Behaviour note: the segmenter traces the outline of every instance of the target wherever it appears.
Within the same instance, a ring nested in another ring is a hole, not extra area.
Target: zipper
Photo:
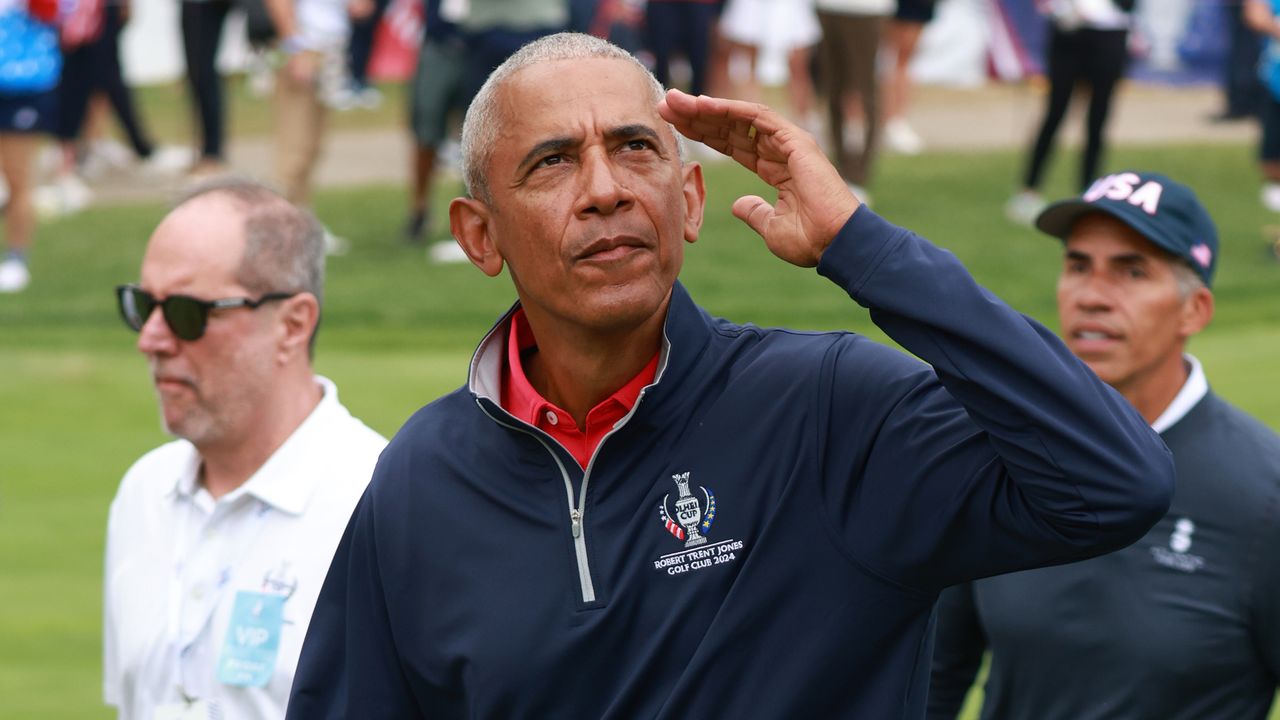
[[[595,602],[596,597],[589,564],[583,519],[584,515],[585,501],[591,462],[583,477],[580,498],[575,502],[571,478],[561,458],[538,431],[519,425],[509,423],[489,412],[482,402],[477,398],[477,403],[483,412],[498,424],[531,436],[539,442],[555,461],[565,486],[568,503],[571,535],[573,539],[582,600],[585,603]]]

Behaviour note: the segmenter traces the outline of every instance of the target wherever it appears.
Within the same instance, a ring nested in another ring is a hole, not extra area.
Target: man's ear
[[[1182,308],[1181,329],[1183,336],[1188,338],[1196,334],[1206,327],[1213,317],[1215,306],[1214,296],[1210,290],[1202,286],[1197,288],[1184,300]]]
[[[452,235],[474,265],[487,275],[491,277],[497,276],[503,268],[504,260],[493,240],[491,211],[485,203],[473,198],[455,198],[449,205],[449,216]]]
[[[278,357],[283,365],[297,355],[308,357],[310,340],[319,321],[319,302],[311,292],[302,292],[281,301],[281,306],[277,317],[281,334],[278,349]]]
[[[693,243],[698,239],[701,226],[703,222],[706,196],[701,165],[695,162],[689,162],[682,166],[683,180],[682,192],[686,207],[686,212],[684,226],[684,238],[686,242]]]

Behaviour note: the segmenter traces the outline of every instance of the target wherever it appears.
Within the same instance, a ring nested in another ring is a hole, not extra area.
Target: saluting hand
[[[763,237],[770,250],[778,257],[801,267],[816,267],[823,252],[860,204],[811,136],[765,105],[703,96],[696,97],[671,89],[658,107],[659,114],[687,138],[699,141],[739,162],[777,190],[777,201],[772,205],[759,196],[746,196],[736,199],[731,212]]]

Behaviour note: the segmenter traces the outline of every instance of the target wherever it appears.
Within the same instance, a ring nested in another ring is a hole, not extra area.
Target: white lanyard
[[[173,657],[178,675],[177,684],[180,693],[188,703],[196,699],[187,690],[183,657],[204,633],[222,600],[221,597],[232,584],[235,568],[242,562],[266,525],[266,517],[271,513],[271,507],[260,500],[256,501],[258,506],[252,517],[253,526],[243,536],[240,547],[233,553],[219,571],[217,586],[210,591],[215,594],[209,605],[209,609],[187,643],[182,644],[182,608],[185,596],[183,584],[186,567],[186,554],[194,501],[194,496],[187,496],[174,548],[171,566],[168,611],[168,637],[174,648]]]

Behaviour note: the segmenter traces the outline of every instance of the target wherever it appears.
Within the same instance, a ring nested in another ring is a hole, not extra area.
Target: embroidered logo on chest
[[[743,541],[729,539],[709,543],[708,535],[716,519],[717,509],[715,494],[704,486],[698,486],[698,493],[691,492],[689,485],[690,472],[683,472],[671,476],[678,489],[678,496],[672,504],[669,492],[659,505],[659,516],[666,530],[677,540],[683,542],[683,550],[661,556],[654,564],[656,570],[664,570],[670,575],[682,574],[732,562],[737,559],[737,554],[743,550]]]
[[[1175,528],[1169,539],[1168,547],[1153,546],[1149,549],[1155,561],[1160,565],[1186,573],[1193,573],[1202,568],[1205,562],[1204,557],[1188,553],[1193,546],[1193,535],[1196,529],[1194,522],[1187,518],[1179,518],[1175,523]]]

